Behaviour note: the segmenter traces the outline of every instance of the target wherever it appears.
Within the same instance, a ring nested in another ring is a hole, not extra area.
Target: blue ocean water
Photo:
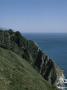
[[[67,77],[67,34],[63,33],[54,33],[50,34],[52,33],[39,34],[25,33],[27,34],[22,34],[29,39],[34,41],[38,43],[39,47],[47,54],[49,55],[49,57],[53,59],[64,71],[65,77]]]

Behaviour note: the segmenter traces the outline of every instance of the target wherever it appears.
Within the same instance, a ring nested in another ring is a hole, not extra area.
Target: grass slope
[[[56,90],[50,86],[38,73],[39,72],[36,72],[30,64],[19,56],[17,55],[13,52],[12,51],[1,48],[0,49],[0,90]]]

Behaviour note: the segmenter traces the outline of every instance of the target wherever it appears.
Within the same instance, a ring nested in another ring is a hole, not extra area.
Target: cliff
[[[49,56],[44,53],[43,52],[33,41],[29,40],[28,40],[19,33],[21,32],[15,31],[17,32],[13,32],[10,28],[9,30],[3,30],[5,31],[1,30],[0,31],[0,47],[7,49],[12,51],[23,58],[27,61],[41,74],[44,79],[48,81],[51,85],[57,86],[57,85],[59,82],[59,78],[62,77],[64,78],[63,70],[60,69],[53,60],[49,58]]]

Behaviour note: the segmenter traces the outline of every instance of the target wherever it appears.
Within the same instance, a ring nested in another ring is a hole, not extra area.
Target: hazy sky
[[[9,28],[16,29],[14,30],[19,30],[23,32],[52,32],[50,33],[55,32],[67,32],[67,0],[0,0],[0,27]]]

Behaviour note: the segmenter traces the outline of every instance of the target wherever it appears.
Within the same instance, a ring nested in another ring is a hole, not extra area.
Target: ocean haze
[[[1,20],[0,25],[0,27],[11,28],[15,30],[18,30],[22,32],[22,31],[25,32],[55,32],[53,33],[63,32],[61,33],[67,32],[67,0],[0,0],[0,22]]]

